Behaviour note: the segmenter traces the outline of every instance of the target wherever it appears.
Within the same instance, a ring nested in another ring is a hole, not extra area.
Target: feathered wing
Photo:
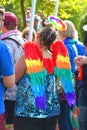
[[[68,53],[66,47],[65,47],[63,42],[61,41],[55,41],[52,45],[51,47],[53,55],[54,65],[54,74],[60,78],[66,97],[66,99],[71,107],[72,104],[75,104],[75,93],[73,80],[72,75],[71,68],[69,60]]]
[[[27,42],[24,46],[25,61],[26,63],[28,73],[30,77],[31,83],[31,85],[32,91],[35,97],[36,106],[40,109],[44,109],[46,106],[46,99],[45,95],[44,80],[47,72],[46,70],[43,66],[42,54],[39,47],[36,43],[31,42]]]

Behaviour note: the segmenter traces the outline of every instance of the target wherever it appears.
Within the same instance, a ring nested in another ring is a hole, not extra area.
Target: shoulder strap
[[[3,40],[10,39],[14,41],[20,46],[23,48],[23,43],[25,42],[24,39],[23,39],[20,37],[16,35],[15,36],[13,35],[6,37],[1,40]]]

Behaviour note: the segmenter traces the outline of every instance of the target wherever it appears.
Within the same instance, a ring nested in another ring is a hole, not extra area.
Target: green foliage
[[[48,0],[36,0],[38,1],[36,7],[36,11],[39,9],[41,9],[43,13],[43,14],[47,14],[48,16],[52,14],[54,14],[55,2]]]
[[[83,26],[86,25],[87,25],[87,12],[81,19],[80,25],[80,29],[81,33],[80,32],[80,37],[82,40],[83,41],[84,41],[85,31],[83,30]]]

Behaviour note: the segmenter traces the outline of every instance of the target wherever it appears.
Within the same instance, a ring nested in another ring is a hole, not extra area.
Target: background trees
[[[87,24],[87,18],[86,14],[87,10],[87,0],[59,0],[58,13],[58,17],[62,18],[63,20],[68,19],[72,21],[75,25],[77,30],[78,30],[81,42],[82,40],[83,42],[84,33],[83,28],[82,28],[84,24]],[[17,16],[19,21],[19,29],[22,30],[25,26],[26,25],[25,20],[25,13],[28,7],[31,6],[32,2],[32,0],[0,0],[0,4],[4,5],[4,6],[6,10],[6,11],[10,11],[14,12]],[[48,16],[52,14],[54,14],[55,2],[55,0],[37,0],[36,7],[36,12],[39,8],[40,9],[43,11],[43,14],[47,13],[48,15]]]

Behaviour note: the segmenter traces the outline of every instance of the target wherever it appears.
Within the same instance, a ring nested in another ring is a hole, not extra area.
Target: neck
[[[43,57],[44,58],[48,58],[52,59],[52,54],[47,48],[43,48],[41,49]]]
[[[11,31],[14,32],[12,31],[16,31],[14,30],[2,29],[2,33],[5,34]]]
[[[19,34],[19,31],[17,30],[8,30],[10,31],[6,30],[8,31],[2,31],[3,36],[2,34],[0,38],[1,39],[2,39],[8,36],[15,34]]]

